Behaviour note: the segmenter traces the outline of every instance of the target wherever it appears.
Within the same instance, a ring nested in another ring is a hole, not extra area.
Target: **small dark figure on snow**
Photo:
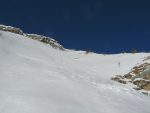
[[[118,65],[120,69],[120,62],[118,62]]]

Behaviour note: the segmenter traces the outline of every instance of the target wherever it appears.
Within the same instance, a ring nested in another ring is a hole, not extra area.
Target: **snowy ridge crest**
[[[61,50],[65,50],[65,48],[55,40],[52,38],[41,35],[33,34],[24,33],[20,28],[9,26],[4,25],[0,25],[0,30],[13,33],[25,36],[26,37],[39,41],[43,43],[51,45],[53,48]]]
[[[24,34],[23,31],[19,28],[14,27],[10,26],[0,25],[0,30],[10,32],[17,34],[23,35]]]

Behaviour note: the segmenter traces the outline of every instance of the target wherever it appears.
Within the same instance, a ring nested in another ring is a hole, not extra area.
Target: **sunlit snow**
[[[125,54],[118,54],[110,55],[96,54],[92,53],[90,54],[86,54],[82,51],[76,51],[70,50],[62,51],[54,49],[48,45],[42,43],[25,37],[20,35],[2,31],[0,31],[0,113],[150,113],[150,97],[142,94],[134,89],[128,85],[121,84],[111,81],[111,77],[115,75],[125,74],[129,72],[131,68],[141,62],[143,58],[150,55],[149,53]],[[120,66],[117,65],[120,61]]]

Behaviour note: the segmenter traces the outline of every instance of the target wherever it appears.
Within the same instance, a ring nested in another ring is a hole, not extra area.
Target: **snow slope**
[[[106,55],[98,54],[85,54],[81,51],[61,51],[54,49],[48,45],[42,43],[35,40],[29,39],[23,36],[3,31],[0,31],[0,113],[150,113],[150,97],[142,94],[134,90],[129,86],[123,85],[110,80],[112,76],[120,74],[125,74],[129,72],[132,67],[138,63],[142,62],[142,58],[150,55],[149,53],[127,54]],[[118,62],[120,62],[120,67],[118,66]]]

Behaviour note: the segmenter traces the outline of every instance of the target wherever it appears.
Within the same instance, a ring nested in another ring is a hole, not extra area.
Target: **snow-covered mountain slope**
[[[85,54],[81,51],[62,51],[55,49],[50,46],[40,42],[24,37],[26,36],[11,33],[3,31],[0,31],[0,113],[150,113],[150,97],[142,94],[133,89],[129,86],[121,84],[111,81],[111,77],[115,75],[125,74],[129,72],[131,68],[135,66],[138,63],[142,62],[142,59],[150,55],[149,53],[127,54],[106,55],[98,54],[90,53],[92,54]],[[118,66],[118,62],[120,62],[120,67]]]
[[[41,35],[33,34],[29,34],[25,33],[19,28],[14,27],[10,26],[2,25],[0,23],[0,30],[3,31],[9,32],[21,35],[25,36],[25,37],[33,39],[41,42],[49,45],[56,49],[63,50],[65,50],[65,48],[55,40],[52,38]]]

